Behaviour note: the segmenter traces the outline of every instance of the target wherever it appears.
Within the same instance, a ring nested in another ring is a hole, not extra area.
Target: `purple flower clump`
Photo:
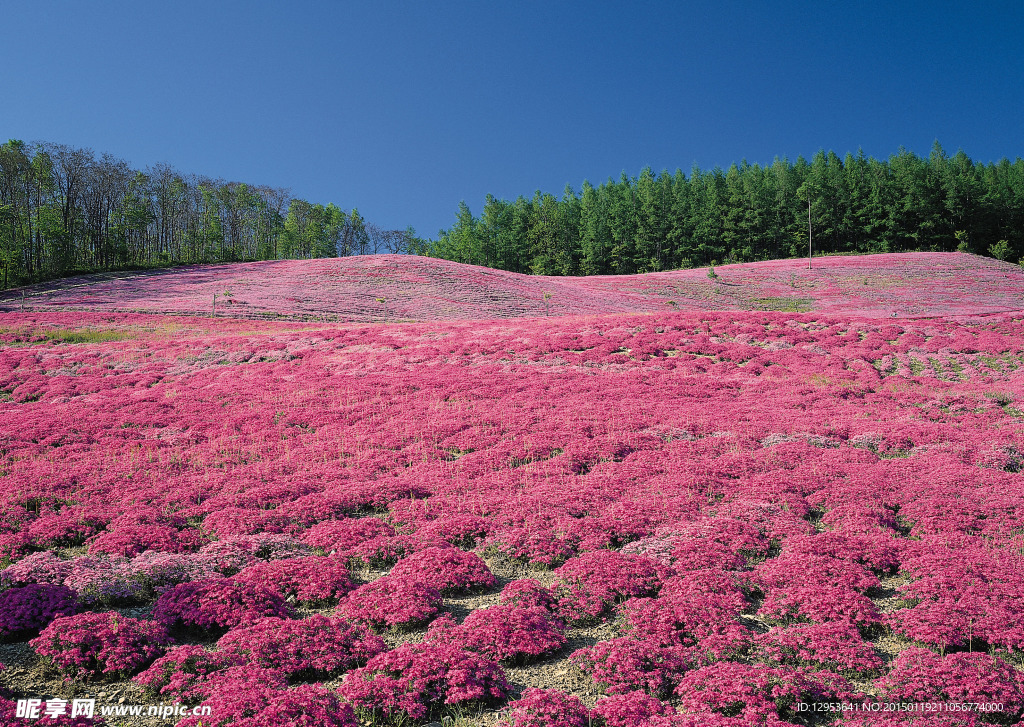
[[[57,617],[73,615],[77,610],[77,594],[71,589],[63,586],[46,584],[31,584],[0,592],[0,638],[7,638],[30,632],[36,632],[47,625]]]

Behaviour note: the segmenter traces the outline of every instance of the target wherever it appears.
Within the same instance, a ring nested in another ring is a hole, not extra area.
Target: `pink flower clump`
[[[218,560],[213,556],[196,553],[178,553],[147,551],[131,559],[127,569],[156,593],[160,594],[180,583],[219,577]]]
[[[522,608],[512,605],[497,605],[472,611],[461,624],[457,625],[446,616],[434,621],[427,633],[427,639],[457,644],[466,649],[480,653],[493,660],[507,662],[524,662],[559,649],[565,644],[564,625],[543,608],[537,607]]]
[[[357,707],[392,718],[403,716],[413,719],[423,719],[434,707],[500,700],[506,696],[509,688],[503,671],[495,662],[451,644],[436,644],[424,643],[403,645],[374,657],[364,667],[348,672],[337,692]]]
[[[217,578],[181,584],[167,591],[157,599],[152,617],[169,628],[192,628],[206,630],[231,628],[245,623],[251,623],[262,617],[271,616],[288,618],[290,614],[283,599],[278,595],[258,585],[243,583],[224,578]]]
[[[0,586],[22,586],[35,583],[42,583],[60,585],[71,574],[73,567],[73,561],[62,559],[50,550],[33,553],[10,565],[0,573]]]
[[[502,590],[500,594],[500,604],[505,605],[515,605],[523,608],[540,607],[552,612],[556,607],[557,603],[553,593],[534,578],[526,578],[509,582]]]
[[[834,621],[818,624],[800,624],[786,628],[773,628],[768,632],[754,637],[754,643],[764,658],[775,664],[793,666],[812,666],[839,672],[872,673],[882,669],[883,661],[868,642],[864,641],[859,631],[853,624],[843,621]]]
[[[133,677],[132,681],[146,689],[151,696],[161,696],[181,700],[198,701],[206,697],[206,692],[199,686],[209,675],[240,663],[240,658],[236,655],[218,651],[209,651],[198,645],[182,645],[170,649],[162,656],[158,658],[145,670]]]
[[[404,578],[418,581],[436,589],[443,594],[488,588],[495,584],[496,580],[485,563],[478,555],[451,547],[430,547],[407,557],[397,563],[389,575],[394,578]]]
[[[86,613],[56,618],[30,643],[39,655],[49,659],[70,679],[85,679],[108,675],[123,677],[132,675],[148,665],[164,652],[164,647],[171,641],[164,626],[155,622],[125,617],[116,612]]]
[[[77,592],[80,602],[86,605],[121,605],[134,604],[149,598],[151,590],[147,579],[134,570],[131,559],[116,556],[83,556],[73,560],[71,572],[63,583]]]
[[[875,681],[890,700],[910,702],[1002,703],[1002,711],[990,715],[1002,722],[1014,723],[1024,715],[1024,675],[1002,660],[985,653],[958,652],[940,656],[929,650],[913,646],[900,653],[888,674]]]
[[[604,727],[646,727],[652,717],[674,714],[672,709],[657,699],[642,691],[633,691],[615,695],[605,696],[599,699],[592,710],[592,715],[603,721]]]
[[[377,517],[364,517],[362,518],[347,518],[339,520],[329,520],[315,524],[302,534],[303,542],[323,549],[341,557],[352,557],[356,545],[380,536],[392,536],[397,533],[392,526]]]
[[[104,532],[92,537],[89,541],[89,552],[93,554],[104,554],[131,557],[147,550],[176,553],[197,550],[205,540],[194,530],[180,530],[169,525],[153,524],[145,525],[124,525],[114,530]]]
[[[629,555],[611,551],[596,551],[577,556],[554,571],[558,579],[552,589],[557,601],[557,614],[571,623],[581,623],[594,620],[605,612],[616,602],[631,597],[648,595],[657,591],[667,574],[666,568],[656,561],[643,555]]]
[[[411,628],[428,622],[438,613],[442,605],[442,596],[438,590],[430,586],[408,578],[397,578],[390,575],[379,578],[352,591],[338,604],[337,613],[352,620],[362,621],[378,628]]]
[[[345,671],[368,660],[385,650],[384,642],[364,625],[318,614],[303,619],[289,620],[273,617],[260,619],[250,625],[236,627],[220,638],[216,645],[225,653],[237,656],[257,666],[281,670],[291,677],[309,679],[322,678]]]
[[[293,597],[298,602],[312,606],[323,606],[336,602],[355,587],[346,564],[337,558],[328,556],[306,556],[266,562],[258,562],[246,567],[235,576],[235,581],[257,584],[270,590],[285,598]]]
[[[210,707],[210,714],[202,717],[189,716],[177,723],[176,727],[279,727],[284,724],[290,727],[357,727],[358,723],[351,706],[341,701],[332,691],[321,685],[302,685],[289,689],[276,688],[240,680],[220,687],[217,692],[202,704]]]
[[[600,641],[593,646],[577,650],[570,655],[570,661],[593,678],[606,694],[621,694],[641,690],[660,697],[668,696],[682,675],[691,665],[691,659],[687,650],[680,647],[662,646],[626,636]]]
[[[739,717],[751,724],[773,725],[798,715],[797,704],[802,702],[851,701],[854,695],[848,683],[836,675],[825,672],[809,672],[789,668],[731,662],[719,662],[690,672],[683,676],[675,690],[683,709],[690,711],[713,711],[728,717]]]
[[[867,629],[880,623],[880,616],[874,603],[865,596],[847,587],[823,586],[792,586],[785,589],[773,589],[764,599],[759,615],[782,624],[810,621],[820,623],[831,621],[845,621]]]
[[[591,727],[591,712],[578,698],[556,689],[527,688],[519,699],[509,703],[506,712],[506,724],[510,727]]]

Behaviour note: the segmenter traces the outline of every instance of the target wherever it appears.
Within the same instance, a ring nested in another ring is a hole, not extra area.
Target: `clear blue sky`
[[[887,157],[903,146],[924,156],[937,138],[951,155],[959,148],[983,163],[1024,154],[1024,2],[699,2],[418,1],[396,2],[174,0],[166,2],[12,0],[0,11],[0,137],[61,142],[113,154],[139,168],[167,161],[182,171],[288,188],[299,197],[352,209],[386,228],[412,225],[424,237],[452,224],[460,199],[479,214],[486,192],[509,199],[538,189],[560,195],[567,182],[578,190],[585,177],[596,184],[623,171],[725,167],[734,162],[770,163],[774,156],[811,156],[820,149]]]

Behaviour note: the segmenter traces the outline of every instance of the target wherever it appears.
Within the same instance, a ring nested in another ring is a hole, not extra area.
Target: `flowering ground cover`
[[[101,695],[130,702],[208,704],[215,724],[369,724],[423,725],[450,716],[465,725],[501,721],[520,725],[887,725],[1018,724],[1024,709],[1024,315],[971,308],[972,285],[990,272],[982,263],[949,315],[892,319],[841,311],[678,311],[383,324],[246,320],[101,312],[0,313],[0,663],[0,724],[31,724],[8,714],[18,699]],[[969,714],[810,713],[801,702],[987,704]],[[989,292],[996,303],[1011,301],[1024,289],[1002,267]],[[958,299],[938,273],[933,285],[918,280],[925,306]]]
[[[806,260],[778,260],[715,267],[717,278],[709,278],[707,268],[632,275],[557,277],[525,275],[437,259],[396,255],[356,256],[332,259],[270,261],[76,277],[0,293],[0,310],[65,311],[69,310],[225,316],[239,318],[289,318],[365,322],[508,318],[686,310],[743,310],[810,311],[878,317],[906,317],[1006,312],[1024,309],[1024,271],[1018,266],[964,253],[897,253],[816,258],[810,270]]]

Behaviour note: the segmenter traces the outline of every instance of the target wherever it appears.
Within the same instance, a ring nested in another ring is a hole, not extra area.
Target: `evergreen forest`
[[[522,273],[553,275],[629,274],[738,262],[807,256],[809,232],[815,255],[918,251],[964,251],[1016,262],[1024,255],[1024,160],[975,163],[962,150],[950,157],[936,141],[927,159],[902,149],[885,161],[850,153],[842,159],[832,152],[817,152],[809,163],[801,156],[794,162],[776,158],[770,166],[742,163],[706,171],[694,167],[688,177],[682,171],[654,173],[645,167],[635,179],[623,174],[596,187],[585,181],[579,194],[567,186],[561,198],[542,192],[508,201],[488,195],[481,216],[475,217],[463,201],[454,226],[417,249],[422,254]]]

